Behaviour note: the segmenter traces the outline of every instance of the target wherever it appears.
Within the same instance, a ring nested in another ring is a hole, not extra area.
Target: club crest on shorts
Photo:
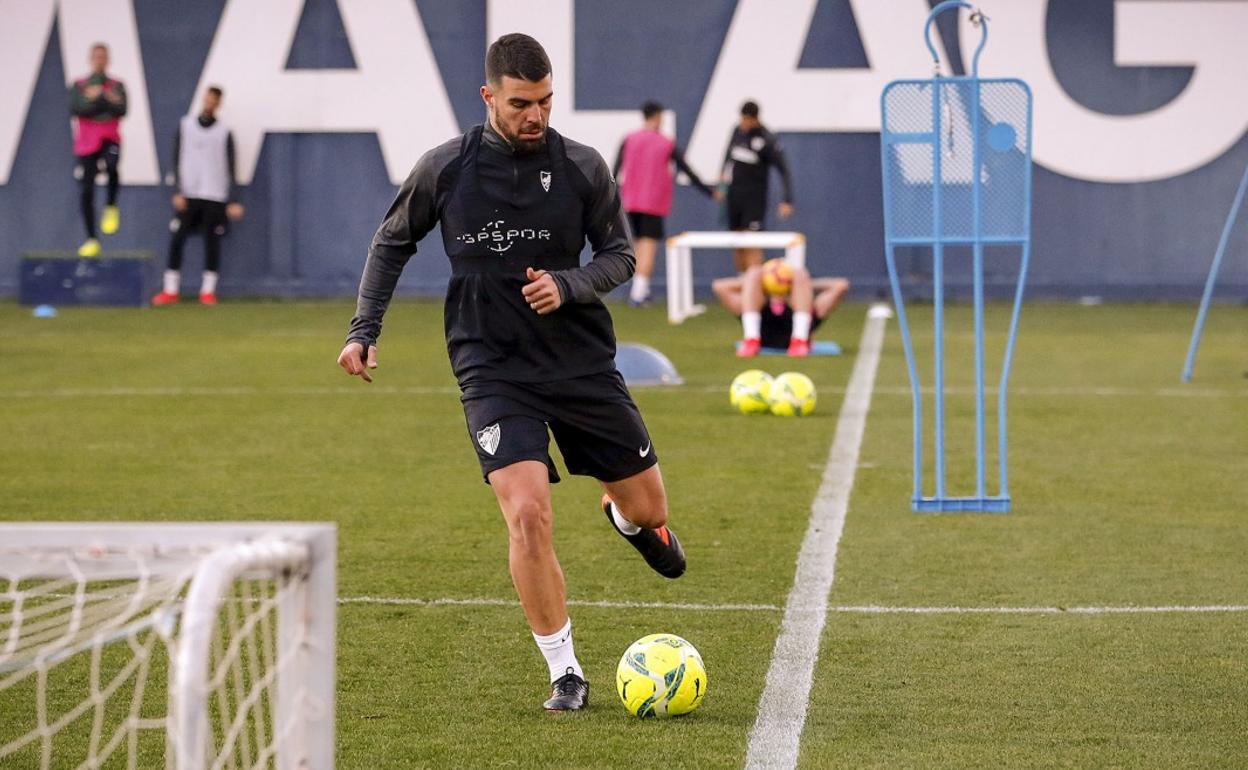
[[[540,181],[544,191],[549,192],[551,187],[552,176],[550,171],[540,171],[539,174]]]
[[[479,444],[483,450],[492,456],[494,455],[499,443],[501,430],[498,423],[494,423],[476,432],[476,437]]]

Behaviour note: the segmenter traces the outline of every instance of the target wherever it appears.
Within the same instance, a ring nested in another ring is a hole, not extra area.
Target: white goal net
[[[336,532],[331,525],[263,524],[148,525],[0,524],[0,768],[113,768],[330,770],[333,764],[335,576]]]

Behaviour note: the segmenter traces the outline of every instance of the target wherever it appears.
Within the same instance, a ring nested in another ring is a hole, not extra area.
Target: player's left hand
[[[241,220],[244,215],[245,210],[242,204],[235,202],[227,204],[226,214],[229,219],[233,221]]]
[[[778,207],[778,215],[781,219],[786,220],[792,216],[794,209],[793,204],[786,202],[781,202]]]
[[[536,270],[529,266],[526,271],[526,277],[531,282],[523,287],[522,292],[526,301],[532,309],[540,315],[550,314],[561,306],[562,300],[558,286],[552,276],[544,270]]]
[[[364,345],[360,342],[354,341],[346,344],[340,353],[337,363],[350,375],[360,377],[367,383],[374,382],[369,370],[377,368],[377,349],[375,345],[369,345],[366,356],[364,350]]]

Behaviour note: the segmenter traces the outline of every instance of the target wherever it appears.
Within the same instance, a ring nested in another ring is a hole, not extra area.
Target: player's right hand
[[[377,349],[375,345],[369,345],[366,361],[364,355],[364,345],[359,342],[349,342],[343,348],[338,358],[338,364],[350,375],[359,376],[366,382],[371,383],[373,379],[368,370],[377,369]]]
[[[172,197],[172,204],[175,210],[179,213],[185,211],[187,204],[186,197],[179,193],[175,193]]]

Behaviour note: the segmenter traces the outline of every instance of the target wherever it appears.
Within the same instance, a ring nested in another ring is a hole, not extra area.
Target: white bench
[[[668,239],[666,243],[666,262],[668,317],[671,324],[679,324],[689,317],[705,312],[705,306],[693,303],[692,251],[696,248],[732,249],[741,248],[784,249],[786,261],[793,266],[804,267],[806,239],[803,234],[795,232],[704,231],[684,232]]]

